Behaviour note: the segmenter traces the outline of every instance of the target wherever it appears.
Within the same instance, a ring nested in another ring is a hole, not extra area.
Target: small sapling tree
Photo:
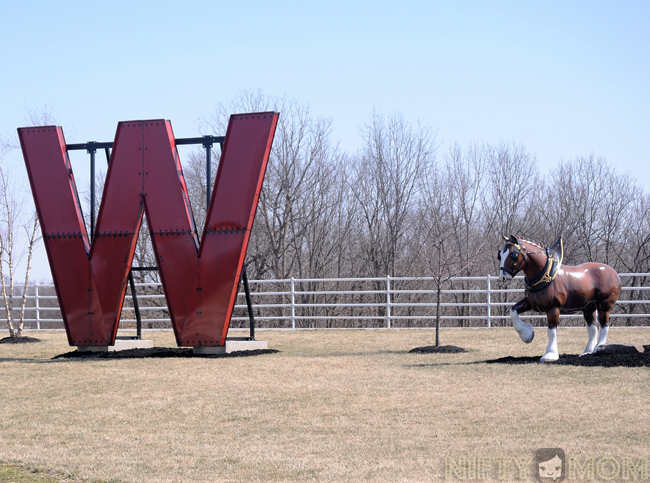
[[[1,290],[9,333],[12,338],[21,338],[24,327],[25,311],[30,271],[34,248],[39,239],[39,222],[34,210],[27,210],[24,197],[20,196],[11,172],[4,164],[7,154],[11,147],[8,143],[0,139],[0,278]],[[27,255],[25,275],[21,295],[19,310],[17,318],[14,313],[15,305],[14,301],[15,273],[18,264],[25,255]]]
[[[463,214],[461,210],[455,210],[453,200],[456,194],[452,188],[452,177],[430,175],[423,178],[422,183],[422,195],[419,208],[420,219],[425,221],[419,258],[428,271],[428,275],[433,279],[436,291],[436,327],[435,346],[440,347],[440,312],[443,286],[452,278],[460,274],[477,261],[482,251],[484,240],[478,239],[474,241],[464,260],[459,260],[458,251],[462,249],[457,237],[463,221]]]

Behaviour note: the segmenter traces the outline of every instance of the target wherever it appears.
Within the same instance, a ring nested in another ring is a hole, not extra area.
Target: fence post
[[[487,288],[486,292],[487,300],[487,327],[490,328],[491,326],[491,292],[490,279],[490,275],[488,274],[486,279],[487,283]]]
[[[390,277],[388,274],[386,277],[386,328],[390,329],[391,327],[391,316],[390,305],[391,301],[390,296]]]
[[[37,282],[35,285],[35,310],[36,326],[37,330],[40,330],[40,322],[39,303],[39,292],[38,288],[39,286]]]
[[[292,329],[295,329],[295,286],[294,277],[291,277],[291,298],[290,296],[291,304],[291,323]]]

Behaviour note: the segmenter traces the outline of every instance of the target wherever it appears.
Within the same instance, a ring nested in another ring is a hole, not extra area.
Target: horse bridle
[[[501,266],[500,270],[508,274],[513,278],[521,268],[520,266],[530,254],[545,253],[547,258],[545,266],[533,281],[524,280],[525,285],[527,290],[531,292],[539,291],[549,285],[553,280],[562,263],[562,257],[558,260],[551,256],[547,247],[543,251],[529,252],[521,245],[507,239],[505,246],[509,246],[513,247],[508,256],[515,261],[513,265],[512,270]],[[501,262],[501,251],[499,251],[497,258]],[[520,261],[519,257],[520,253],[522,257]],[[559,242],[561,245],[561,238]]]
[[[519,264],[525,262],[525,259],[528,253],[524,247],[516,243],[506,241],[505,246],[511,246],[513,247],[508,256],[514,260],[512,270],[504,267],[500,267],[500,270],[508,274],[513,278],[520,269]],[[497,259],[501,262],[501,253],[499,250]],[[519,255],[523,255],[520,261]]]

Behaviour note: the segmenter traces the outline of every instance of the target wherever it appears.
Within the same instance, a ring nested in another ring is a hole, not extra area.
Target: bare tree
[[[599,259],[605,263],[614,266],[618,264],[616,249],[623,241],[623,235],[626,228],[626,222],[631,219],[630,211],[634,209],[634,203],[636,199],[643,198],[643,192],[633,179],[629,174],[617,174],[611,166],[610,182],[606,185],[606,205],[602,213],[603,221],[603,228],[601,231],[600,241],[603,246],[603,254]]]
[[[361,130],[363,138],[363,149],[356,157],[354,164],[354,177],[349,185],[357,200],[366,240],[361,253],[368,267],[368,275],[375,276],[396,275],[398,265],[402,273],[408,273],[415,262],[415,258],[405,259],[409,243],[407,238],[417,223],[415,209],[419,196],[419,180],[430,172],[430,168],[435,162],[436,145],[435,136],[431,129],[419,123],[410,123],[399,112],[388,116],[375,112]]]
[[[337,172],[341,159],[337,146],[331,144],[331,120],[314,117],[308,107],[285,97],[269,97],[261,91],[243,91],[233,102],[217,105],[212,115],[199,121],[200,130],[205,133],[225,133],[230,114],[238,112],[250,112],[271,110],[281,112],[259,204],[259,208],[251,236],[248,260],[252,263],[252,276],[263,277],[287,278],[300,269],[298,260],[303,251],[306,236],[317,213],[323,213],[331,199],[310,196],[315,192],[331,186],[330,182],[322,180],[323,176]]]
[[[552,186],[546,198],[544,220],[558,236],[563,235],[568,248],[566,258],[569,263],[592,261],[614,264],[616,260],[615,247],[625,227],[626,216],[635,201],[642,194],[633,179],[628,174],[620,174],[603,158],[597,158],[592,154],[568,162],[563,160],[551,174]]]
[[[539,176],[536,158],[527,152],[525,148],[521,145],[501,143],[498,147],[489,147],[490,164],[489,173],[489,185],[484,202],[487,212],[490,216],[486,225],[495,243],[502,234],[533,232],[536,227],[537,218],[533,216],[537,204],[535,200],[537,193],[544,193],[544,182]]]
[[[447,170],[446,175],[428,176],[422,180],[422,195],[419,206],[419,217],[424,223],[422,232],[424,236],[419,242],[421,248],[418,258],[428,269],[428,276],[432,277],[436,291],[436,346],[440,346],[440,311],[443,287],[452,277],[457,276],[480,258],[485,242],[483,237],[473,238],[470,244],[470,248],[463,259],[459,259],[458,252],[464,245],[459,242],[457,234],[464,221],[464,213],[455,206],[458,187],[453,185],[457,175],[453,170]]]
[[[457,274],[469,277],[474,274],[477,268],[483,269],[484,264],[469,263],[470,259],[475,262],[483,255],[476,251],[476,240],[484,237],[486,215],[483,209],[482,198],[485,189],[490,159],[488,150],[483,146],[476,143],[469,145],[466,150],[462,150],[458,144],[454,143],[450,147],[441,175],[445,177],[450,193],[448,202],[453,213],[454,225],[454,243],[457,248],[455,252],[460,266],[465,266],[464,271]],[[469,279],[449,284],[453,288],[461,287],[463,291],[459,294],[453,295],[455,300],[464,304],[469,303],[471,295],[469,291],[472,283]],[[457,315],[469,315],[471,306],[466,305],[460,305],[456,310]],[[465,319],[460,319],[459,325],[464,325]]]
[[[0,280],[10,338],[21,337],[24,327],[25,309],[31,265],[34,247],[39,239],[39,227],[38,218],[34,210],[28,213],[25,208],[25,197],[21,197],[15,181],[1,164],[11,148],[8,143],[0,138]],[[15,271],[18,263],[27,254],[26,269],[22,290],[18,320],[14,318],[14,303]]]
[[[23,121],[26,126],[42,126],[55,125],[57,121],[50,108],[49,109],[46,104],[45,106],[38,108],[34,109],[26,108],[26,112]]]
[[[290,228],[291,236],[295,241],[297,253],[297,273],[300,278],[339,277],[345,270],[345,276],[349,275],[349,270],[344,269],[341,258],[352,227],[352,220],[348,211],[346,175],[343,159],[337,150],[333,148],[322,150],[327,159],[320,159],[315,163],[309,187],[304,196],[299,199],[294,209],[300,213],[301,217],[293,217],[301,223],[293,223]]]
[[[206,183],[207,159],[206,153],[204,149],[196,148],[183,161],[183,173],[188,191],[188,193],[197,231],[197,235],[200,239],[203,231],[207,215],[207,187]],[[211,157],[211,161],[216,160],[217,165],[220,158],[220,153],[216,152]],[[211,178],[210,183],[213,184],[216,176],[216,168],[211,171]]]
[[[565,184],[568,189],[565,195],[564,203],[572,208],[569,214],[570,226],[570,232],[575,233],[574,246],[580,249],[577,253],[579,258],[585,261],[596,261],[598,257],[598,240],[601,228],[600,218],[605,196],[605,187],[603,181],[605,167],[602,162],[594,163],[593,155],[588,158],[578,158],[573,162],[563,162],[557,171],[557,176],[569,176],[571,181]]]
[[[451,207],[460,223],[458,234],[458,245],[463,249],[458,251],[461,263],[467,265],[466,276],[471,276],[471,267],[466,262],[471,253],[476,250],[472,247],[472,238],[482,221],[485,214],[482,210],[481,196],[485,188],[487,173],[489,166],[489,154],[484,146],[475,143],[469,145],[464,153],[458,144],[453,144],[450,148],[445,167],[447,182],[452,195],[449,201]]]
[[[624,271],[644,273],[650,272],[650,193],[643,193],[635,197],[632,205],[629,210],[629,214],[624,219],[624,229],[620,238],[620,243],[616,244],[614,248],[617,254],[618,264]]]

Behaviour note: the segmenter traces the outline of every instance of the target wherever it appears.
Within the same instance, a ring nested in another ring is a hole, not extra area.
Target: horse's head
[[[497,257],[500,262],[499,276],[500,282],[505,284],[509,283],[516,274],[522,267],[524,261],[525,249],[515,236],[511,235],[510,238],[504,236],[505,244],[503,248],[498,253]]]

